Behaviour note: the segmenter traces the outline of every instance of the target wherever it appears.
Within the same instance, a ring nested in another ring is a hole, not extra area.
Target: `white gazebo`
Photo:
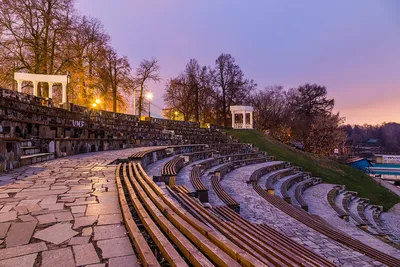
[[[237,129],[253,129],[253,107],[249,106],[230,106],[230,109],[232,117],[232,128]]]
[[[15,72],[17,73],[14,73],[14,78],[17,82],[18,86],[17,88],[18,92],[22,92],[22,82],[25,81],[31,81],[33,84],[33,90],[32,94],[36,96],[38,95],[37,87],[39,82],[47,82],[49,86],[49,98],[53,98],[53,84],[57,83],[61,83],[62,85],[62,103],[66,103],[67,101],[67,91],[68,75],[55,75],[39,74],[19,73]]]

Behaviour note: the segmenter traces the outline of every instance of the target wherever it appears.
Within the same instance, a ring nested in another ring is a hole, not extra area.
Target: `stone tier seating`
[[[294,186],[296,187],[294,191],[294,197],[301,208],[305,210],[306,211],[308,211],[308,206],[303,197],[303,194],[306,189],[315,185],[321,182],[321,178],[311,178],[299,183],[298,183]]]
[[[299,209],[292,205],[291,205],[281,198],[273,195],[269,194],[258,185],[253,183],[253,188],[260,196],[273,205],[288,215],[292,217],[302,223],[326,236],[343,244],[380,262],[389,266],[400,266],[400,260],[390,255],[386,254],[371,247],[357,240],[337,229],[333,227],[319,217],[312,216],[303,209]]]
[[[272,174],[267,177],[265,187],[269,194],[274,194],[274,186],[275,182],[283,177],[295,174],[296,172],[296,171],[293,167],[289,167],[289,168],[282,169],[274,172]]]
[[[337,203],[335,200],[338,195],[344,191],[344,187],[340,186],[335,186],[333,189],[328,192],[327,197],[328,202],[333,209],[335,210],[339,217],[347,221],[349,216],[346,210],[344,209],[339,205]]]
[[[368,199],[363,198],[359,198],[357,192],[347,191],[345,190],[345,186],[339,186],[336,186],[329,191],[327,197],[328,201],[333,209],[335,210],[339,217],[347,221],[352,218],[354,224],[364,230],[373,235],[382,236],[380,237],[386,238],[393,242],[397,243],[397,239],[392,237],[389,233],[386,232],[379,218],[380,213],[383,211],[383,207],[370,204]]]
[[[288,164],[285,162],[281,162],[283,163],[277,163],[276,165],[263,167],[256,170],[252,173],[248,182],[249,183],[258,183],[258,180],[263,176],[268,173],[274,172],[274,171],[283,169]]]
[[[130,156],[127,160],[134,161],[139,161],[145,167],[150,164],[160,159],[177,154],[190,153],[194,151],[203,151],[207,145],[201,144],[187,144],[189,145],[184,145],[166,146],[158,148],[149,149],[138,152]]]
[[[298,203],[304,210],[308,211],[308,206],[304,200],[302,194],[307,188],[312,186],[321,182],[321,178],[311,178],[311,173],[300,173],[294,176],[289,180],[285,181],[282,185],[285,189],[281,190],[283,196],[287,196],[285,200],[289,203],[291,203],[290,199],[294,198]],[[273,185],[280,175],[282,178],[287,172],[289,176],[293,173],[286,171],[290,170],[291,164],[287,162],[283,162],[270,166],[263,167],[256,170],[252,173],[248,182],[252,184],[258,184],[259,179],[264,175],[268,175],[266,182],[273,189]],[[294,196],[289,196],[288,190],[291,186],[295,187]],[[274,192],[269,191],[271,195]],[[299,183],[303,179],[305,180]]]
[[[183,186],[176,186],[172,189],[167,187],[170,191],[180,203],[200,220],[218,231],[219,236],[224,238],[228,243],[222,245],[231,251],[233,246],[234,249],[244,251],[244,254],[233,254],[239,257],[249,254],[256,260],[253,262],[241,261],[241,265],[262,266],[335,266],[334,264],[300,245],[283,234],[268,226],[263,224],[262,225],[249,222],[231,209],[225,206],[213,208],[212,210],[204,208],[195,198],[190,197],[187,189]],[[211,239],[215,230],[211,230],[210,234],[206,234]]]
[[[228,143],[233,141],[230,137],[212,128],[200,128],[198,123],[167,120],[152,118],[146,121],[140,121],[140,117],[131,115],[92,109],[71,104],[66,105],[62,108],[53,107],[52,100],[33,96],[0,88],[0,153],[10,152],[0,163],[0,171],[7,170],[21,166],[21,156],[29,154],[54,153],[55,158],[90,152],[120,149],[141,146],[166,146],[188,144],[209,144]],[[22,145],[24,139],[32,139],[39,140],[37,147]],[[237,145],[226,145],[226,148],[239,148],[243,150],[249,149],[249,145],[239,144]],[[37,161],[26,160],[26,164],[52,158],[51,156],[45,157],[41,156]]]
[[[288,192],[288,191],[291,187],[297,183],[301,182],[310,177],[306,175],[308,174],[303,173],[299,173],[292,176],[284,181],[281,186],[281,192],[282,198],[290,204],[291,202],[291,197]]]
[[[203,173],[214,166],[220,165],[229,162],[248,159],[260,156],[260,153],[256,152],[249,153],[232,154],[220,156],[212,157],[207,160],[203,160],[202,162],[198,164],[193,167],[190,173],[190,180],[192,185],[196,192],[196,196],[198,197],[201,202],[208,202],[208,189],[201,180],[200,178]],[[204,159],[202,156],[201,158],[197,158],[197,160]],[[216,155],[220,155],[219,151],[217,151]],[[190,162],[195,161],[194,159]],[[184,154],[183,156],[188,155]]]
[[[266,157],[254,157],[256,158],[251,158],[234,161],[227,163],[219,167],[213,171],[213,174],[219,177],[223,177],[226,174],[237,168],[245,166],[252,164],[254,164],[266,162]]]

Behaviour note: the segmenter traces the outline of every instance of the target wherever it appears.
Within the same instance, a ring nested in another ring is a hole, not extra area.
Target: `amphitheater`
[[[280,161],[250,144],[244,144],[215,128],[200,128],[197,123],[156,119],[141,121],[135,116],[88,109],[70,104],[66,109],[54,108],[50,100],[1,89],[0,94],[0,199],[0,266],[254,266],[400,266],[400,211],[393,208],[389,213],[341,185],[324,183],[324,177],[316,177],[289,162]]]

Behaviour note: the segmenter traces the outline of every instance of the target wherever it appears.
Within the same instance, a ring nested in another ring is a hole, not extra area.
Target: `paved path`
[[[381,220],[383,225],[391,235],[395,238],[397,242],[400,240],[400,203],[399,203],[395,205],[387,212],[383,212],[380,217]]]
[[[382,180],[378,178],[374,178],[377,182],[399,196],[400,196],[400,186],[398,186],[394,185],[394,182],[390,181],[388,181]]]
[[[61,158],[17,169],[0,177],[0,244],[0,266],[61,266],[65,267],[74,266],[107,266],[139,266],[132,246],[122,221],[115,181],[115,166],[107,164],[118,158],[125,158],[137,151],[148,148],[135,148],[131,149],[83,154],[65,158]]]
[[[309,213],[318,215],[333,226],[338,229],[346,233],[354,238],[359,240],[364,243],[369,245],[369,246],[395,257],[400,257],[400,251],[393,247],[381,241],[370,234],[369,234],[350,223],[338,217],[337,214],[329,204],[327,198],[328,192],[332,189],[334,185],[330,184],[319,184],[314,186],[307,189],[303,194],[304,199],[308,205],[309,209]]]
[[[287,215],[259,196],[253,189],[251,185],[247,185],[246,182],[249,178],[252,172],[258,168],[271,164],[271,162],[256,164],[239,168],[227,174],[222,181],[223,188],[241,204],[241,215],[253,222],[258,223],[264,223],[285,234],[293,240],[339,265],[346,266],[383,266],[383,265],[366,256],[343,245],[330,239],[316,231],[304,225]]]

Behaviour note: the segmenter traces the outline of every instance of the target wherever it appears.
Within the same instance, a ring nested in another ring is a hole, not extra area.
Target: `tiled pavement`
[[[398,203],[387,212],[383,212],[380,217],[381,220],[383,225],[391,235],[392,235],[398,240],[400,240],[400,203]]]
[[[115,182],[115,166],[107,164],[118,158],[124,158],[143,148],[134,148],[125,150],[91,153],[62,158],[20,168],[0,177],[0,266],[27,266],[97,266],[129,266],[139,266],[132,246],[123,224],[118,199]]]
[[[260,197],[253,189],[251,185],[247,185],[246,182],[249,178],[252,172],[258,168],[272,164],[268,162],[246,166],[235,170],[227,174],[222,180],[221,184],[225,190],[241,204],[241,215],[256,223],[265,223],[277,230],[285,234],[293,240],[307,247],[313,251],[323,256],[337,264],[343,266],[385,266],[370,258],[339,243],[330,239],[316,231],[298,222],[298,221],[287,215]],[[263,188],[265,184],[260,184]]]

